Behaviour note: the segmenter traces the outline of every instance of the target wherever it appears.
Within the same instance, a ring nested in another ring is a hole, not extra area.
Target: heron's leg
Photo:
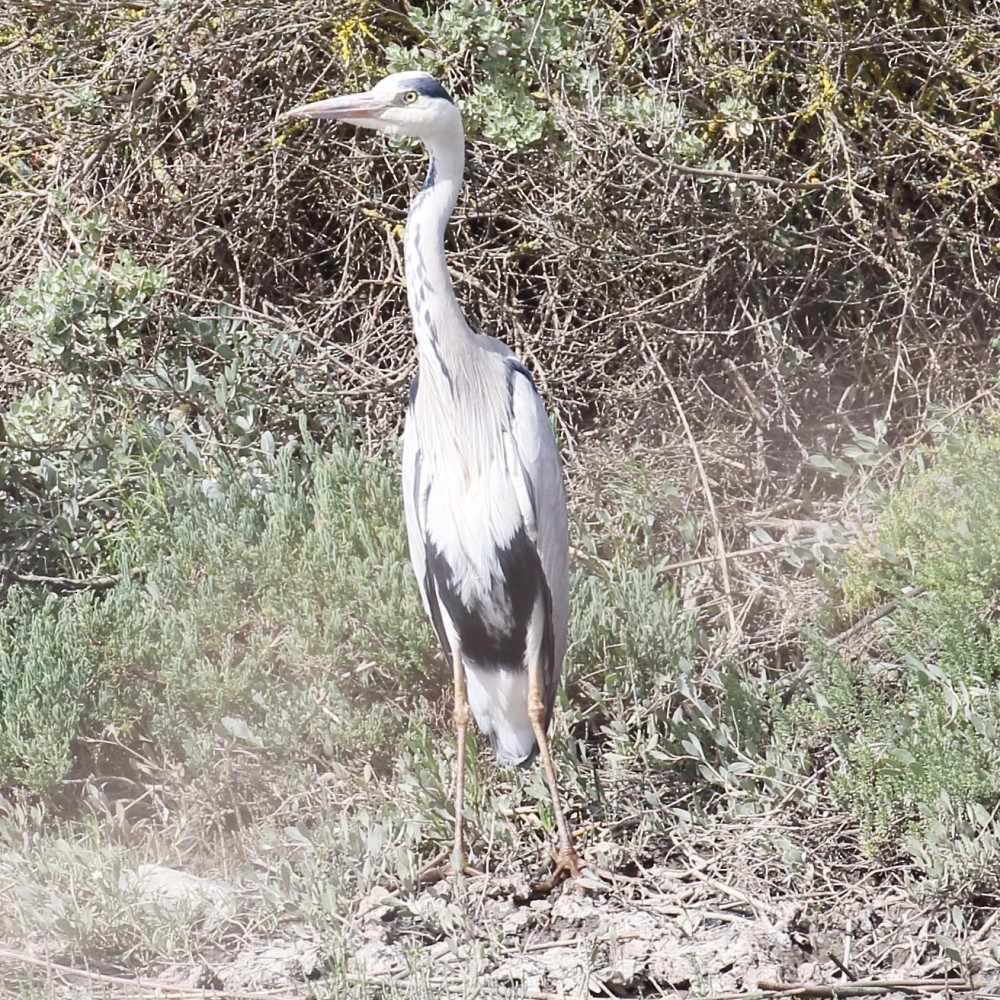
[[[558,833],[559,847],[555,860],[556,867],[551,878],[540,888],[546,891],[551,889],[566,873],[575,879],[582,874],[582,864],[573,844],[560,801],[556,775],[548,744],[545,726],[545,712],[540,665],[533,657],[529,662],[529,691],[528,712],[545,772]]]
[[[457,752],[454,809],[455,821],[454,842],[452,858],[453,869],[457,872],[464,869],[466,860],[465,856],[463,830],[465,762],[467,730],[470,716],[464,667],[460,648],[456,645],[453,655],[454,695],[454,711],[453,716],[456,729]]]
[[[471,713],[468,702],[465,673],[460,650],[456,648],[452,658],[454,681],[454,708],[453,717],[456,729],[457,743],[457,759],[454,806],[455,820],[454,838],[451,864],[441,865],[442,857],[418,873],[418,881],[425,883],[434,882],[451,875],[462,874],[478,877],[482,872],[466,863],[463,831],[464,809],[464,785],[467,731]]]

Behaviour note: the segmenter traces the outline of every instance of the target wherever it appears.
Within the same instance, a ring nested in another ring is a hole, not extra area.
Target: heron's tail
[[[466,662],[466,676],[469,705],[479,727],[490,741],[497,759],[503,764],[526,767],[532,763],[539,751],[528,713],[528,671],[498,667],[483,667]]]

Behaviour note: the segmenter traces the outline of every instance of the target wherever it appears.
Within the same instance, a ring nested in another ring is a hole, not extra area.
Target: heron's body
[[[458,754],[455,855],[463,854],[461,826],[465,729],[470,709],[501,762],[526,765],[541,751],[560,834],[560,867],[575,873],[581,869],[562,814],[546,738],[567,641],[569,579],[566,507],[560,460],[547,415],[528,372],[505,343],[471,331],[456,300],[444,253],[444,232],[463,182],[464,136],[459,112],[445,91],[426,73],[400,73],[387,77],[368,92],[304,105],[290,113],[313,117],[331,117],[393,133],[416,135],[426,144],[430,159],[427,180],[411,206],[404,236],[406,284],[418,350],[418,375],[411,387],[403,450],[403,489],[410,556],[426,610],[454,672]]]
[[[538,447],[538,434],[552,436],[545,412],[527,371],[499,341],[469,332],[466,357],[450,359],[443,349],[429,361],[422,360],[420,374],[413,384],[404,440],[403,479],[410,554],[425,606],[447,657],[461,648],[472,712],[502,763],[529,764],[538,749],[528,711],[528,661],[537,656],[545,682],[546,727],[550,718],[566,644],[568,573],[566,515],[559,466],[552,451]],[[445,383],[434,392],[425,388],[432,379]],[[447,427],[446,434],[427,433],[426,428]]]

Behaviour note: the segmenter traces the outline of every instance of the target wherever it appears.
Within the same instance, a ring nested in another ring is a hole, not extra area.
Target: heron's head
[[[391,134],[412,136],[432,143],[436,140],[460,137],[462,133],[461,117],[457,107],[442,86],[429,74],[417,70],[388,75],[367,92],[335,97],[296,107],[287,112],[287,116],[338,119],[356,126],[371,128]]]

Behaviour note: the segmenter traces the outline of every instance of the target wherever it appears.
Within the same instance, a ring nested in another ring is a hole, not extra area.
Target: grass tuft
[[[945,433],[937,445],[915,457],[898,488],[886,500],[875,534],[845,559],[844,592],[873,601],[897,598],[900,607],[871,626],[858,657],[819,646],[814,654],[815,693],[819,724],[829,735],[838,760],[828,786],[838,802],[860,818],[873,851],[904,841],[922,864],[929,864],[928,845],[947,837],[960,838],[969,831],[970,816],[1000,799],[1000,750],[996,739],[1000,720],[1000,623],[995,596],[1000,578],[1000,439],[993,432],[964,428]]]

